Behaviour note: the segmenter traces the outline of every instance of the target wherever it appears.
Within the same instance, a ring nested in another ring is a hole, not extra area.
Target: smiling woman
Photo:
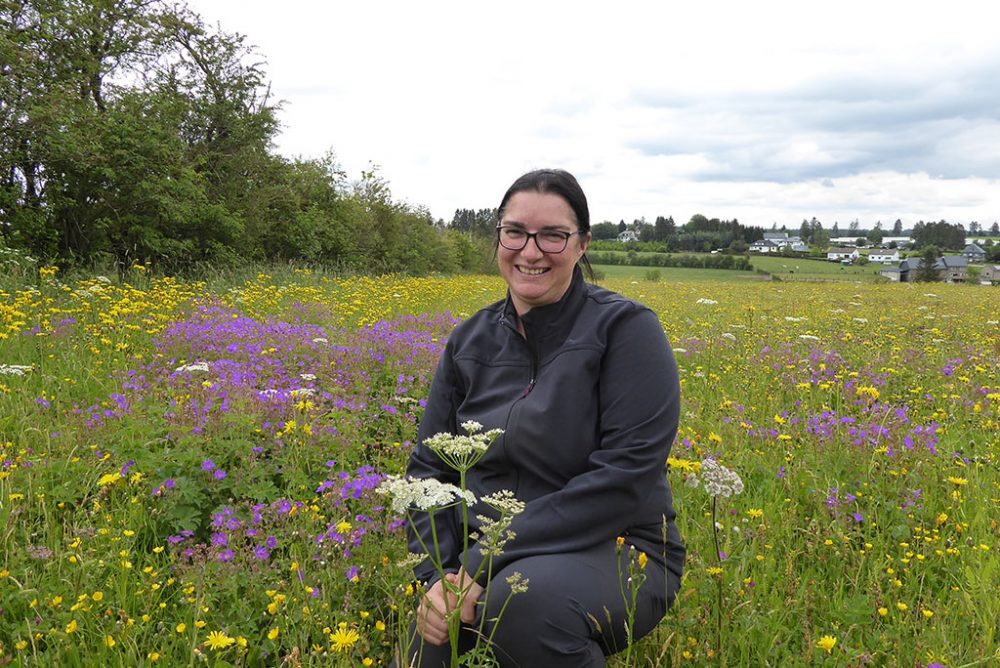
[[[580,268],[590,239],[588,200],[574,177],[563,170],[540,170],[520,176],[501,199],[496,258],[508,288],[507,298],[482,309],[455,329],[440,360],[407,471],[410,477],[454,484],[461,481],[434,448],[434,434],[456,434],[470,420],[500,434],[462,480],[477,499],[501,490],[511,490],[525,506],[510,522],[511,537],[499,554],[484,539],[468,541],[464,531],[466,514],[457,507],[410,515],[410,549],[418,553],[433,545],[433,555],[415,568],[417,578],[429,584],[417,610],[409,665],[438,667],[451,662],[453,641],[460,652],[471,648],[477,630],[490,639],[499,666],[604,666],[606,656],[626,649],[657,625],[678,590],[685,550],[675,525],[671,491],[662,471],[678,427],[680,392],[676,365],[657,316],[641,304],[585,282]],[[469,536],[482,536],[496,513],[474,500],[468,514]],[[460,607],[463,623],[481,625],[456,635],[445,612]],[[530,582],[525,592],[511,582]]]

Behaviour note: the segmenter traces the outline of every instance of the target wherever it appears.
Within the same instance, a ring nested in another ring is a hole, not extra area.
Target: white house
[[[869,261],[873,263],[896,264],[900,262],[900,256],[897,249],[880,249],[878,250],[872,250],[868,255]]]
[[[838,247],[828,248],[827,255],[827,259],[830,261],[844,261],[853,262],[857,260],[859,256],[859,251],[855,248]]]
[[[617,235],[617,242],[630,242],[639,241],[638,234],[633,230],[629,229],[621,232]]]
[[[749,249],[751,252],[766,253],[780,253],[785,244],[767,239],[761,239],[750,244]]]

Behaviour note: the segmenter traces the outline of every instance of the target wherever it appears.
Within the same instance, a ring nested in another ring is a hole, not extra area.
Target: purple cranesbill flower
[[[211,542],[213,546],[221,547],[228,545],[228,536],[222,532],[213,533],[211,537]]]
[[[863,516],[860,512],[856,512],[852,514],[853,519],[858,523],[863,523]]]
[[[268,550],[263,546],[258,546],[253,550],[253,554],[256,559],[263,561],[269,558],[270,554]]]
[[[235,553],[230,549],[228,548],[219,553],[218,558],[219,561],[225,563],[232,561],[235,557]]]
[[[779,479],[783,479],[785,472],[785,466],[781,466],[778,471],[777,474],[777,478]]]
[[[345,574],[345,576],[348,580],[353,581],[359,577],[358,568],[355,566],[350,567]]]
[[[224,480],[227,476],[226,470],[218,469],[213,472],[213,477],[217,480]]]
[[[202,462],[201,467],[203,471],[209,472],[215,470],[215,464],[211,459],[207,459]]]

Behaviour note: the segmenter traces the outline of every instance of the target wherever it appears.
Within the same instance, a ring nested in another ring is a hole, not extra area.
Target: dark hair
[[[534,192],[558,195],[567,202],[573,212],[580,232],[584,235],[590,231],[590,215],[586,196],[576,178],[569,172],[559,169],[539,169],[524,174],[514,181],[503,196],[497,213],[498,221],[502,220],[506,206],[511,197],[520,192]],[[585,268],[590,279],[594,281],[594,272],[585,254],[579,259]]]
[[[563,198],[573,211],[580,231],[586,234],[590,229],[590,218],[588,205],[586,197],[576,178],[567,171],[558,169],[540,169],[525,174],[518,178],[508,189],[502,199],[498,211],[498,218],[502,219],[506,205],[513,195],[520,192],[531,191],[547,194],[554,194]]]

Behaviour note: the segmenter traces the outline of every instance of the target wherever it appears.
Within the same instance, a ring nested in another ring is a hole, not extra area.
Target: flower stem
[[[721,661],[722,655],[721,637],[722,633],[722,593],[723,573],[720,571],[717,582],[718,601],[716,609],[717,624],[716,625],[716,643],[717,651]],[[717,496],[713,494],[712,501],[712,526],[716,557],[721,570],[722,559],[718,536],[717,509]]]

